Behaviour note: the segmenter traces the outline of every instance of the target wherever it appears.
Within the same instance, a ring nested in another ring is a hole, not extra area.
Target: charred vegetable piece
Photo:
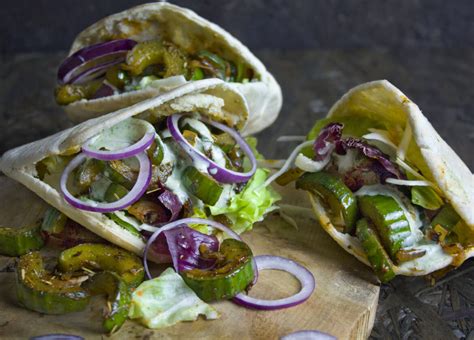
[[[114,202],[118,200],[128,194],[129,190],[123,186],[119,184],[115,183],[111,183],[108,187],[104,195],[104,200],[107,202]]]
[[[194,146],[196,145],[196,141],[198,137],[198,135],[194,132],[190,130],[184,130],[182,134],[183,134],[183,136],[190,144]]]
[[[80,278],[70,278],[66,280],[51,274],[44,269],[43,260],[39,252],[31,252],[21,257],[18,263],[17,270],[16,291],[19,302],[27,308],[34,311],[47,314],[61,314],[80,311],[84,309],[88,305],[90,298],[89,294],[80,285],[83,280]]]
[[[66,250],[59,255],[58,268],[64,272],[74,272],[82,270],[82,268],[87,268],[91,270],[110,271],[117,273],[131,287],[136,287],[143,281],[144,275],[144,269],[141,260],[135,255],[127,251],[117,247],[101,244],[92,244],[82,244]]]
[[[226,78],[226,70],[228,66],[228,63],[222,58],[215,54],[205,50],[198,52],[198,57],[202,60],[206,61],[211,64],[212,68],[211,70],[214,76],[218,76],[219,78],[224,79]]]
[[[123,89],[126,84],[130,81],[130,78],[127,72],[124,70],[118,65],[117,65],[108,69],[106,75],[106,80],[111,84],[116,87],[120,89]]]
[[[213,135],[215,143],[218,146],[226,153],[229,153],[235,147],[236,143],[236,142],[229,134],[225,133],[221,133],[219,134]]]
[[[202,173],[194,167],[189,166],[182,172],[182,183],[190,192],[192,194],[201,200],[206,204],[211,206],[217,203],[221,194],[224,188],[218,184],[213,178],[208,175]]]
[[[124,161],[120,160],[114,160],[107,163],[105,170],[106,175],[110,180],[123,186],[127,189],[130,190],[133,186],[136,181],[138,175],[137,172],[132,170],[130,166],[127,165]]]
[[[356,229],[356,234],[362,245],[367,255],[368,259],[380,281],[384,283],[389,281],[395,277],[394,266],[390,258],[382,245],[376,230],[373,227],[366,219],[362,219],[357,222]]]
[[[165,78],[177,75],[182,75],[186,73],[185,65],[186,59],[176,47],[172,46],[164,46],[159,40],[152,40],[139,43],[127,54],[126,65],[123,66],[124,69],[130,71],[131,75],[136,76],[142,74],[147,67],[158,64],[164,65],[165,70],[163,76]]]
[[[422,249],[400,249],[396,254],[396,259],[398,263],[400,263],[410,261],[423,256],[426,254],[426,250]]]
[[[301,177],[304,172],[304,171],[298,168],[291,168],[280,176],[275,180],[277,184],[281,185],[279,186],[284,186],[296,180],[300,177]]]
[[[310,173],[306,173],[296,181],[296,188],[306,190],[310,192],[321,196],[324,202],[327,202],[331,210],[334,217],[334,221],[335,225],[342,225],[344,233],[350,233],[354,228],[358,212],[357,205],[357,200],[351,191],[340,178],[323,171],[322,172]],[[337,221],[339,217],[343,218],[341,222]]]
[[[44,243],[41,233],[41,227],[39,223],[34,225],[26,226],[20,228],[0,227],[0,254],[8,256],[19,256],[27,253],[33,250],[37,250],[43,247]]]
[[[160,165],[164,157],[164,148],[161,139],[157,137],[153,142],[151,146],[147,149],[147,153],[153,165],[158,166]]]
[[[114,213],[107,213],[106,215],[113,221],[117,224],[131,233],[136,236],[141,238],[143,237],[140,233],[134,226],[127,222],[123,220],[118,216]]]
[[[108,307],[104,315],[103,329],[108,333],[113,333],[119,329],[127,319],[131,300],[131,293],[129,288],[125,282],[116,274],[112,272],[106,271],[94,275],[83,287],[88,290],[91,295],[101,295],[105,294],[107,297],[107,305]]]
[[[203,72],[201,68],[197,67],[195,68],[194,68],[190,78],[190,80],[201,80],[205,78],[204,72]]]
[[[433,219],[430,224],[432,227],[436,227],[438,225],[449,231],[451,231],[458,221],[459,223],[460,217],[451,205],[447,204],[445,204],[438,213]]]
[[[44,216],[41,226],[42,230],[49,234],[57,234],[63,231],[65,226],[68,219],[67,216],[62,213],[58,210],[52,207],[49,207]]]
[[[214,269],[209,270],[193,269],[183,271],[180,273],[186,283],[202,300],[207,302],[224,299],[230,299],[247,288],[253,280],[254,276],[252,257],[253,257],[251,250],[244,242],[232,239],[225,239],[222,243],[217,253],[202,254],[210,258],[215,257],[217,261]]]
[[[58,86],[55,93],[56,101],[59,105],[67,105],[82,99],[89,99],[93,97],[93,96],[102,85],[102,81],[93,81],[83,84],[69,84]]]
[[[104,162],[94,159],[88,159],[80,165],[75,172],[75,182],[81,190],[85,190],[89,189],[93,182],[94,182],[101,176],[105,166]]]
[[[362,215],[371,221],[377,229],[384,245],[392,259],[396,259],[396,254],[402,246],[404,239],[410,235],[411,231],[409,223],[402,208],[394,198],[386,195],[378,195],[370,196],[366,195],[358,197],[359,207]]]
[[[169,214],[164,206],[160,204],[156,203],[152,201],[142,199],[138,201],[128,208],[128,213],[132,215],[137,218],[140,222],[153,225],[154,224],[166,222],[169,220]]]

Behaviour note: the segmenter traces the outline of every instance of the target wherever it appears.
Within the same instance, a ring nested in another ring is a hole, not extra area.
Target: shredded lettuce
[[[130,319],[136,319],[149,328],[154,329],[158,329],[171,326],[181,321],[195,321],[199,315],[203,315],[208,319],[216,319],[220,316],[215,309],[201,300],[185,283],[181,276],[175,272],[172,268],[168,268],[157,278],[143,282],[133,293],[129,314]]]
[[[268,171],[258,168],[255,174],[246,186],[244,190],[232,198],[227,206],[217,207],[216,206],[210,207],[211,214],[214,215],[224,214],[233,222],[232,229],[239,234],[243,232],[251,229],[253,224],[259,221],[263,220],[264,215],[269,212],[277,208],[273,204],[282,197],[270,187],[266,187],[262,186],[267,177]]]
[[[417,205],[429,210],[436,210],[440,208],[440,207],[444,205],[444,201],[436,191],[430,186],[412,186],[411,189],[411,200],[413,204]],[[412,174],[408,172],[406,173],[408,180],[414,180],[417,178]]]

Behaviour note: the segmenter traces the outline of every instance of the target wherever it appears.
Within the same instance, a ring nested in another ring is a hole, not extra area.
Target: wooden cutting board
[[[201,319],[195,322],[186,322],[161,330],[146,329],[137,323],[129,321],[111,338],[118,339],[130,339],[175,338],[179,339],[202,338],[225,339],[275,339],[295,331],[315,329],[329,333],[340,339],[367,339],[373,325],[378,298],[379,290],[376,279],[369,269],[341,249],[319,226],[308,207],[305,194],[288,188],[282,191],[284,198],[282,203],[297,207],[284,210],[296,221],[297,229],[280,217],[278,213],[273,213],[243,237],[257,255],[264,254],[280,255],[294,260],[305,266],[314,274],[317,286],[311,298],[299,306],[277,311],[256,311],[244,308],[227,301],[212,304],[221,314],[220,319],[211,321]],[[14,259],[0,256],[0,339],[25,339],[31,336],[52,333],[66,333],[80,335],[87,339],[99,339],[103,337],[101,333],[101,315],[104,301],[99,298],[94,300],[86,311],[60,316],[44,315],[18,307],[14,291]],[[44,202],[21,185],[0,175],[0,223],[6,226],[18,226],[40,219],[46,207]],[[276,271],[263,271],[256,286],[252,290],[251,295],[271,299],[280,298],[297,291],[299,287],[297,280],[285,273]]]

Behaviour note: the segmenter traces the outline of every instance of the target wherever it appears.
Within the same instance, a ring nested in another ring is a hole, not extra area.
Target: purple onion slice
[[[109,55],[113,59],[121,59],[121,62],[125,60],[125,54],[134,47],[137,43],[136,41],[129,39],[119,39],[100,43],[85,47],[72,54],[64,60],[58,69],[57,77],[60,84],[64,84],[71,83],[73,80],[78,81],[76,73],[82,70],[84,64],[91,62],[99,58],[104,58]],[[92,65],[91,67],[99,66],[97,65]]]
[[[309,270],[297,263],[289,259],[277,256],[265,255],[257,256],[255,258],[258,272],[265,269],[273,269],[285,271],[296,277],[301,282],[301,290],[297,293],[289,297],[275,300],[265,300],[251,297],[242,293],[241,293],[234,297],[232,301],[245,307],[260,310],[273,310],[287,308],[300,304],[308,299],[315,289],[315,280],[313,275]]]
[[[245,182],[251,179],[255,172],[257,167],[257,163],[254,155],[251,149],[242,137],[234,129],[230,128],[223,124],[204,119],[202,119],[205,123],[221,130],[231,135],[251,162],[251,168],[248,172],[242,173],[227,169],[219,165],[210,159],[205,155],[193,147],[184,137],[179,129],[178,122],[183,115],[179,114],[175,114],[170,116],[169,115],[167,122],[168,128],[173,138],[181,147],[193,160],[195,162],[204,162],[207,166],[208,174],[220,183],[236,183]]]
[[[68,179],[70,175],[79,165],[85,161],[87,157],[84,153],[80,153],[68,164],[61,175],[60,184],[61,191],[66,201],[71,205],[79,209],[88,211],[104,213],[117,211],[125,208],[138,201],[145,192],[151,180],[151,163],[146,153],[141,153],[135,156],[139,160],[140,168],[137,180],[129,193],[117,201],[110,203],[95,202],[91,200],[85,201],[79,199],[73,196],[68,189],[67,186]]]

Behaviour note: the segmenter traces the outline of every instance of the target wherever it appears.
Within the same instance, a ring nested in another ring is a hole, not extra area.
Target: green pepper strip
[[[27,253],[32,250],[37,250],[43,247],[44,243],[41,233],[41,227],[39,223],[37,224],[18,228],[0,227],[0,254],[8,256],[19,256]]]
[[[67,216],[62,213],[58,210],[52,207],[49,207],[45,214],[41,225],[41,229],[49,234],[58,234],[63,231],[67,221]]]
[[[182,183],[190,192],[192,194],[201,200],[206,204],[211,206],[217,203],[220,197],[223,190],[223,187],[218,184],[214,179],[207,175],[202,173],[194,167],[189,166],[182,172]]]
[[[253,255],[248,245],[243,242],[232,239],[225,239],[222,243],[218,252],[206,255],[217,259],[215,268],[210,270],[195,269],[182,271],[180,274],[186,283],[202,300],[207,302],[231,298],[243,291],[253,282],[254,275],[252,259]]]
[[[62,272],[75,272],[87,268],[92,270],[111,271],[117,273],[131,287],[136,287],[144,280],[144,269],[141,260],[135,255],[123,249],[109,245],[85,243],[63,251],[59,256],[58,267]]]
[[[107,295],[108,305],[110,307],[105,314],[103,324],[104,330],[108,333],[113,333],[119,329],[123,325],[127,318],[131,300],[131,293],[129,288],[125,282],[116,274],[112,272],[107,271],[96,274],[83,286],[88,290],[91,295],[100,295],[104,294]]]
[[[39,252],[31,252],[21,257],[18,264],[17,269],[16,291],[19,302],[27,308],[34,311],[47,314],[61,314],[80,311],[85,309],[89,302],[90,298],[88,292],[80,287],[81,280],[73,279],[65,280],[46,271],[43,266],[43,260]]]
[[[160,165],[164,157],[164,147],[162,142],[160,138],[156,137],[152,144],[147,150],[148,157],[149,157],[153,165],[158,166]]]

